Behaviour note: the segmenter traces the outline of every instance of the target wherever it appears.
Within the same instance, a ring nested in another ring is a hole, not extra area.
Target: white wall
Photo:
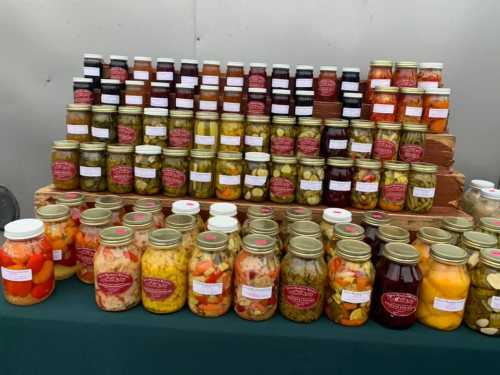
[[[360,66],[365,75],[369,60],[384,57],[422,61],[441,61],[445,63],[445,81],[452,90],[452,109],[450,129],[458,137],[457,168],[464,172],[468,178],[479,177],[497,180],[500,173],[499,121],[500,55],[499,32],[500,2],[496,0],[424,0],[412,1],[390,0],[309,1],[289,0],[155,0],[142,1],[118,0],[38,0],[1,0],[0,5],[0,43],[2,47],[0,97],[0,122],[2,129],[0,140],[0,183],[12,189],[21,203],[23,217],[31,214],[33,192],[50,180],[49,158],[52,140],[65,137],[65,106],[71,99],[71,77],[81,75],[82,53],[88,52],[112,54],[161,56],[165,57],[253,61],[299,64],[334,64],[340,66]]]

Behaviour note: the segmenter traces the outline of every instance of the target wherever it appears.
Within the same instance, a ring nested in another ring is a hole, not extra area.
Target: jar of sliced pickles
[[[253,202],[261,202],[266,200],[268,195],[269,181],[270,180],[269,176],[270,172],[269,167],[270,156],[268,153],[260,152],[247,152],[245,155],[245,165],[244,172],[245,172],[243,184],[243,196],[245,200]]]
[[[303,158],[299,160],[298,177],[298,184],[296,198],[297,203],[309,205],[317,205],[321,203],[323,190],[324,170],[324,159],[320,158]]]
[[[152,198],[141,198],[136,201],[133,207],[133,211],[147,213],[151,213],[153,217],[153,224],[154,228],[159,229],[164,227],[165,216],[163,212],[162,204],[160,200]]]
[[[64,205],[70,208],[70,213],[71,217],[77,226],[80,224],[80,216],[82,212],[89,208],[87,203],[85,202],[85,198],[82,193],[74,192],[67,192],[56,197],[56,203],[59,204]]]
[[[496,236],[476,231],[468,231],[463,234],[462,241],[457,245],[467,251],[468,255],[467,266],[468,270],[471,270],[476,267],[479,261],[479,254],[482,249],[493,248],[497,246],[497,240]]]
[[[129,212],[123,216],[123,225],[132,229],[134,233],[134,238],[133,242],[136,247],[141,255],[143,254],[146,249],[148,245],[149,237],[150,232],[153,230],[153,217],[151,213],[147,212]]]
[[[462,238],[464,233],[468,231],[473,231],[473,222],[463,217],[448,217],[443,219],[441,226],[441,228],[447,231],[451,234],[452,238],[450,244],[457,246],[462,242]]]
[[[383,163],[383,170],[380,186],[380,196],[378,204],[380,208],[387,211],[396,212],[402,211],[404,207],[408,184],[408,177],[410,168],[410,164],[404,162],[394,161],[387,161]]]
[[[490,234],[497,237],[498,245],[496,246],[500,247],[500,220],[499,218],[489,217],[484,217],[480,219],[476,229],[478,231]]]
[[[144,117],[143,121],[144,129],[144,144],[149,145],[155,145],[164,148],[167,146],[167,142],[168,114],[168,109],[162,108],[144,108]]]
[[[196,243],[196,238],[199,232],[197,227],[195,218],[193,216],[184,214],[171,214],[166,218],[165,223],[165,228],[174,229],[178,231],[182,234],[181,246],[184,250],[188,262],[191,257]]]
[[[400,89],[400,93],[398,101],[396,117],[396,121],[403,123],[411,123],[418,124],[420,123],[423,110],[423,98],[424,90],[420,88],[410,87],[405,87]]]
[[[188,191],[190,196],[194,198],[211,198],[214,194],[215,153],[211,151],[199,150],[191,150],[191,156],[189,173],[189,186]]]
[[[240,198],[242,192],[241,181],[241,177],[243,174],[243,169],[242,154],[239,152],[219,152],[217,156],[218,158],[216,163],[215,190],[217,198],[225,200],[235,200]]]
[[[348,156],[354,159],[360,158],[367,159],[371,157],[373,145],[373,131],[375,128],[375,123],[371,121],[359,120],[353,120],[351,123],[350,133],[348,145]]]
[[[359,225],[350,222],[348,223],[338,223],[334,224],[334,232],[332,237],[329,242],[329,246],[325,247],[325,257],[327,261],[336,255],[336,250],[338,241],[345,240],[349,240],[364,241],[365,235],[364,228]]]
[[[69,104],[66,108],[66,139],[81,142],[88,142],[92,139],[89,131],[92,117],[91,110],[91,106],[88,104]]]
[[[286,239],[289,233],[289,228],[292,223],[296,221],[302,220],[306,220],[311,221],[312,219],[312,209],[305,207],[290,207],[285,210],[285,216],[281,223],[280,232],[281,238]]]
[[[168,197],[182,197],[187,194],[189,170],[189,159],[188,161],[189,151],[184,149],[170,148],[165,148],[163,151],[163,156],[161,176],[163,194]]]
[[[171,209],[173,214],[185,214],[193,216],[196,220],[196,224],[200,233],[205,230],[205,224],[200,214],[200,210],[201,210],[199,202],[191,200],[177,200],[172,203]]]
[[[365,231],[365,236],[364,241],[373,247],[374,243],[377,239],[377,234],[378,228],[382,225],[389,224],[391,220],[388,214],[384,212],[380,211],[368,211],[363,213],[361,220],[361,225]]]
[[[118,226],[122,225],[122,218],[125,213],[125,209],[123,201],[120,196],[110,195],[103,195],[96,198],[95,205],[96,208],[104,208],[109,210],[112,212],[111,223],[112,226]]]
[[[351,203],[354,208],[369,210],[374,209],[377,204],[379,192],[380,174],[381,162],[373,159],[358,159],[355,163],[355,170],[353,178],[354,186],[351,195]]]
[[[228,259],[232,267],[234,260],[241,249],[241,238],[239,232],[239,223],[237,219],[233,217],[218,215],[220,216],[214,216],[208,219],[207,224],[207,230],[209,231],[220,232],[226,234],[228,238],[227,247],[227,251],[229,255]]]
[[[168,147],[182,148],[190,150],[193,146],[193,111],[189,110],[170,110],[170,118],[168,122]]]
[[[296,157],[272,156],[272,171],[270,183],[270,200],[277,203],[289,203],[294,202],[297,183],[297,161]]]
[[[410,124],[404,123],[402,131],[399,148],[399,160],[411,163],[417,162],[421,162],[423,160],[426,143],[426,133],[427,129],[426,125],[418,124]]]
[[[249,226],[250,222],[256,219],[267,219],[274,220],[274,212],[271,207],[263,206],[250,206],[247,211],[245,220],[241,228],[241,235],[244,236],[249,233]]]
[[[120,194],[133,192],[134,188],[134,145],[107,145],[107,159],[106,163],[107,183],[108,191],[112,193],[116,193]]]
[[[377,127],[373,149],[373,158],[379,160],[385,161],[386,160],[396,160],[398,155],[398,150],[400,138],[401,123],[378,122]]]
[[[219,118],[219,116],[217,112],[200,111],[196,113],[196,117],[194,125],[194,144],[193,149],[208,150],[216,152],[218,148]]]
[[[96,192],[105,191],[107,187],[106,178],[106,158],[105,156],[106,144],[101,142],[80,143],[79,173],[80,171],[80,187],[83,191]]]
[[[409,178],[409,187],[406,199],[406,208],[413,213],[428,213],[432,208],[434,201],[437,180],[436,176],[437,166],[429,163],[413,163],[411,166],[411,170]]]
[[[143,120],[142,116],[143,112],[142,108],[133,106],[118,106],[117,129],[117,135],[118,143],[122,144],[141,145],[143,142]]]
[[[284,246],[283,242],[279,236],[279,226],[276,221],[269,219],[254,219],[249,224],[249,234],[256,234],[265,235],[270,237],[274,239],[273,244],[274,253],[279,261],[280,260],[284,250]]]
[[[322,241],[324,245],[325,252],[332,254],[334,250],[335,239],[334,238],[334,228],[335,224],[342,223],[350,223],[352,220],[352,216],[351,212],[344,209],[338,208],[327,208],[323,210],[322,219],[320,225],[322,237]]]
[[[262,152],[266,153],[269,152],[270,144],[270,137],[271,129],[270,120],[269,116],[253,115],[248,115],[246,121],[245,128],[244,149],[245,153],[252,152]]]
[[[452,237],[450,233],[442,229],[431,227],[421,227],[418,231],[416,240],[411,244],[419,251],[420,255],[419,267],[423,274],[425,274],[429,267],[429,261],[431,246],[434,244],[448,244],[452,241]]]
[[[230,113],[223,113],[221,116],[221,123],[219,135],[219,151],[224,152],[243,152],[245,129],[244,116],[240,114]]]
[[[52,182],[57,189],[68,190],[78,189],[80,183],[78,171],[79,163],[79,144],[77,141],[67,140],[61,140],[59,141],[55,141],[52,148]]]
[[[383,256],[385,248],[388,243],[399,243],[408,244],[410,241],[410,235],[409,231],[403,228],[397,226],[385,224],[379,226],[376,232],[376,238],[371,245],[372,249],[372,263],[377,264],[380,258]]]
[[[272,120],[271,133],[271,152],[272,156],[293,156],[295,151],[295,141],[296,137],[295,132],[295,124],[296,122],[295,117],[277,116],[273,116]]]
[[[135,148],[136,153],[135,157],[134,178],[134,182],[135,192],[142,195],[150,195],[159,194],[161,187],[160,177],[161,167],[161,154],[162,150],[160,146],[148,145],[142,145]]]
[[[99,142],[112,143],[116,143],[117,139],[117,128],[116,119],[117,121],[116,113],[117,111],[115,106],[109,105],[93,105],[92,108],[92,120],[91,129],[92,141]]]
[[[298,158],[305,157],[310,158],[315,157],[319,157],[320,152],[321,130],[322,121],[320,119],[308,117],[300,117],[298,123],[296,146],[296,155]]]

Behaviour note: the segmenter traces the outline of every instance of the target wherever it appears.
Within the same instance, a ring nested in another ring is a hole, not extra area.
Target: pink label
[[[162,181],[164,186],[171,188],[179,188],[183,186],[186,182],[187,178],[185,174],[182,172],[176,169],[170,168],[164,168],[162,171]]]
[[[119,295],[125,292],[132,286],[133,282],[132,276],[126,273],[120,272],[104,272],[96,275],[96,283],[98,288],[104,293],[110,295]]]
[[[320,79],[318,82],[318,91],[320,96],[327,97],[334,96],[334,95],[336,88],[336,83],[334,80],[330,79]]]
[[[81,104],[93,104],[93,93],[91,90],[85,89],[78,89],[74,91],[74,103]]]
[[[355,233],[355,234],[359,232],[358,228],[354,226],[350,225],[348,225],[344,227],[344,230],[349,233]]]
[[[250,75],[248,81],[249,88],[266,88],[266,79],[264,76],[255,74],[254,75]]]
[[[176,288],[175,284],[171,281],[157,278],[143,277],[143,288],[144,292],[150,299],[155,300],[162,300],[171,296],[174,292]]]
[[[255,242],[255,244],[260,246],[264,246],[268,244],[268,241],[265,239],[256,239]]]
[[[76,167],[73,163],[66,161],[55,161],[52,165],[52,173],[54,177],[54,179],[61,181],[65,181],[73,179],[76,175],[76,171],[77,171]]]
[[[383,139],[379,139],[375,141],[374,146],[374,154],[378,156],[381,160],[389,160],[393,159],[394,156],[395,158],[396,150],[396,146],[393,142]]]
[[[170,146],[175,147],[183,147],[185,148],[190,146],[191,144],[191,132],[185,129],[181,128],[176,128],[178,129],[172,129],[169,134],[169,142]]]
[[[286,285],[284,288],[284,294],[287,302],[291,305],[299,309],[309,309],[315,306],[320,299],[320,295],[316,289],[308,286],[298,285]]]
[[[133,144],[135,141],[137,137],[135,130],[131,128],[121,124],[118,124],[117,128],[118,132],[118,143],[125,144]]]
[[[255,101],[249,101],[247,105],[247,113],[250,115],[261,115],[265,113],[265,105],[263,102],[257,101],[253,100]]]
[[[277,155],[293,155],[294,151],[294,139],[290,137],[284,137],[272,136],[271,139],[271,150],[272,154]]]
[[[381,297],[381,301],[382,305],[386,311],[395,316],[402,317],[408,316],[416,312],[418,302],[418,298],[414,295],[409,293],[390,292],[384,293]]]
[[[404,202],[406,195],[407,185],[405,184],[393,184],[389,185],[384,185],[383,188],[383,196],[386,200],[394,202]]]
[[[424,155],[424,150],[422,146],[416,145],[408,144],[406,145],[402,145],[400,148],[399,152],[400,158],[402,161],[409,162],[417,162],[422,160]]]
[[[313,156],[319,152],[320,144],[320,140],[318,139],[306,137],[307,138],[299,138],[297,141],[297,147],[299,151],[308,156]]]
[[[133,181],[133,168],[130,166],[124,166],[119,165],[112,167],[112,168],[110,172],[111,174],[111,179],[114,184],[123,185],[128,185],[132,183]]]
[[[294,193],[295,188],[293,183],[288,179],[283,177],[272,177],[270,181],[270,189],[273,194],[279,197],[285,197],[291,195],[295,194]]]
[[[126,82],[124,81],[128,79],[128,74],[127,70],[121,67],[112,67],[110,70],[110,79],[115,79],[120,80],[121,83]]]
[[[76,250],[76,256],[77,260],[79,263],[88,267],[93,267],[93,261],[96,250],[94,249],[77,247]]]

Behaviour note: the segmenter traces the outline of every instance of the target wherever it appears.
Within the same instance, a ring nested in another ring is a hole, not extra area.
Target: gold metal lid
[[[63,204],[69,207],[73,207],[81,205],[85,200],[84,195],[78,192],[66,192],[56,197],[56,202],[59,204]]]
[[[380,59],[375,59],[377,60],[373,60],[370,62],[370,66],[377,67],[391,67],[391,69],[393,65],[393,61],[392,60]]]
[[[444,218],[441,225],[442,229],[443,229],[454,232],[462,233],[464,232],[473,230],[473,223],[465,218],[461,217],[446,217],[448,218]]]
[[[300,157],[299,162],[301,165],[312,166],[324,166],[325,164],[325,160],[322,158],[301,158]]]
[[[383,168],[388,170],[403,171],[409,171],[410,169],[410,164],[405,162],[399,161],[395,161],[392,160],[388,161],[384,161],[383,164]]]
[[[437,171],[437,165],[429,163],[422,163],[418,162],[420,163],[411,163],[411,170],[416,172],[429,173],[436,173]]]
[[[108,153],[133,153],[134,151],[134,147],[133,145],[125,144],[109,144],[108,143],[107,148]]]
[[[160,200],[151,198],[142,198],[137,200],[133,207],[133,210],[137,212],[147,212],[156,213],[162,211],[162,204]]]
[[[372,159],[356,159],[355,164],[355,166],[360,168],[375,169],[379,169],[382,167],[382,163],[378,160]]]
[[[342,128],[346,128],[349,126],[349,122],[348,120],[340,119],[325,119],[324,121],[324,125],[328,127],[335,127]]]
[[[106,143],[100,142],[88,142],[84,143],[80,143],[80,150],[83,151],[105,151],[106,149]]]
[[[147,212],[129,212],[123,216],[123,224],[134,229],[146,229],[152,227],[153,223],[153,218],[151,213]]]
[[[350,158],[340,157],[331,157],[327,159],[327,165],[331,166],[348,168],[349,167],[353,167],[354,163],[354,160]]]
[[[242,160],[242,153],[240,152],[218,152],[217,157],[218,159],[225,160]]]
[[[362,240],[365,236],[364,232],[364,228],[359,225],[352,223],[338,223],[334,225],[334,232],[336,236],[340,239],[345,239]]]
[[[400,93],[403,94],[422,95],[423,95],[425,90],[421,88],[409,87],[403,87],[401,88],[400,89]]]
[[[411,61],[400,61],[396,62],[396,68],[417,68],[417,62]]]
[[[378,129],[387,130],[392,130],[396,131],[400,130],[402,126],[401,123],[395,122],[378,122],[377,121],[376,126]]]
[[[320,225],[312,221],[306,220],[298,220],[291,224],[289,229],[290,233],[296,236],[316,236],[321,234]]]
[[[269,116],[261,115],[250,115],[248,116],[247,117],[247,122],[256,123],[268,123],[270,122],[270,118]]]
[[[268,235],[253,233],[249,234],[242,239],[242,248],[246,251],[250,253],[260,255],[271,254],[274,250],[276,239]]]
[[[336,247],[336,251],[338,255],[344,259],[349,261],[358,262],[369,261],[371,257],[371,247],[367,244],[361,241],[357,240],[344,239],[337,242]]]
[[[132,242],[134,234],[133,230],[131,228],[124,226],[114,226],[103,229],[100,233],[100,243],[108,245],[126,245]]]
[[[249,233],[258,234],[263,234],[271,236],[276,236],[279,232],[279,227],[278,223],[273,220],[267,219],[254,219],[249,224]]]
[[[290,156],[272,156],[272,161],[273,163],[288,164],[295,164],[298,162],[296,157]]]
[[[92,208],[86,210],[81,213],[80,218],[80,222],[83,224],[93,226],[98,226],[102,225],[109,224],[111,220],[112,214],[111,210],[103,208]]]
[[[90,104],[86,104],[72,103],[73,104],[68,104],[66,108],[67,111],[75,111],[90,112],[91,110],[91,106]]]
[[[218,120],[219,118],[219,116],[217,112],[203,111],[197,111],[195,117],[197,118],[195,119],[210,120]]]
[[[453,239],[450,233],[442,229],[431,227],[421,227],[417,233],[417,237],[427,243],[431,244],[440,243],[444,243],[444,244],[448,243]]]
[[[467,261],[468,257],[468,253],[463,249],[457,246],[451,245],[450,244],[436,243],[431,246],[430,254],[433,259],[441,263],[453,265],[464,265]]]
[[[322,242],[315,238],[302,236],[298,236],[290,239],[288,246],[288,252],[289,252],[301,258],[310,259],[314,259],[320,257],[323,253],[323,246]]]
[[[376,86],[373,90],[377,93],[382,93],[397,94],[399,90],[399,88],[397,87],[386,87]]]
[[[451,89],[449,88],[426,88],[425,90],[425,94],[428,95],[438,95],[449,96],[451,93]]]
[[[496,269],[500,269],[500,249],[492,248],[490,249],[484,249],[480,250],[480,262],[488,266],[492,267]]]
[[[300,117],[298,121],[298,124],[302,126],[321,126],[322,124],[322,120],[318,118],[308,117]]]
[[[247,217],[250,219],[256,219],[260,218],[273,219],[274,217],[274,212],[272,208],[271,207],[261,206],[250,206],[247,211]]]
[[[361,221],[369,225],[377,227],[381,225],[388,224],[391,220],[388,214],[384,212],[380,211],[368,211],[363,214]]]
[[[78,150],[80,144],[76,141],[70,140],[57,140],[53,142],[53,149],[60,150]]]
[[[170,117],[173,118],[193,118],[193,111],[191,110],[171,110],[170,113]]]
[[[403,243],[388,243],[384,246],[383,253],[384,257],[390,260],[400,264],[416,265],[419,261],[420,257],[419,253],[415,247],[411,245]]]
[[[56,222],[66,220],[70,217],[70,209],[68,206],[60,204],[50,204],[37,209],[37,217],[45,222]]]
[[[488,217],[484,217],[479,220],[479,226],[481,229],[485,229],[496,233],[500,233],[500,219],[498,218]]]
[[[496,236],[486,233],[475,231],[468,231],[463,233],[463,245],[468,248],[479,250],[485,248],[492,248],[497,246],[497,240]]]
[[[227,247],[228,239],[227,234],[221,232],[213,231],[207,231],[202,233],[198,234],[196,239],[197,245],[201,250],[213,252],[218,251],[222,251]]]
[[[425,124],[419,124],[407,123],[403,123],[403,129],[404,131],[423,132],[427,132],[427,125]]]
[[[295,117],[283,116],[273,116],[272,118],[272,122],[273,124],[282,125],[295,125],[296,123],[296,119]]]
[[[140,115],[143,113],[143,109],[141,107],[131,106],[122,106],[118,107],[118,113],[121,114],[125,114]]]
[[[164,156],[177,157],[185,157],[189,156],[189,150],[185,149],[177,148],[163,148],[163,154]]]
[[[178,231],[174,229],[164,228],[160,228],[162,229],[157,229],[153,231],[149,234],[149,240],[150,244],[157,248],[169,249],[177,247],[180,243],[182,238],[182,234]]]
[[[100,208],[106,208],[111,210],[112,211],[118,210],[122,208],[123,208],[124,204],[122,198],[118,196],[114,195],[104,195],[106,196],[101,196],[97,197],[95,203],[95,207]]]
[[[223,121],[242,122],[244,121],[244,116],[240,114],[234,113],[223,113],[221,116],[221,120]]]
[[[191,215],[181,214],[171,214],[166,218],[165,223],[165,227],[168,228],[175,229],[181,232],[191,231],[196,225],[196,221],[195,217]]]
[[[306,207],[291,207],[286,209],[285,214],[286,220],[290,221],[307,220],[312,220],[312,211],[310,208]]]
[[[213,151],[205,150],[201,150],[193,149],[190,151],[190,155],[193,159],[194,158],[212,159],[215,158],[215,152]]]
[[[117,111],[117,107],[113,105],[92,105],[92,112],[97,113],[116,113]]]
[[[351,126],[352,128],[369,129],[374,129],[375,127],[375,122],[367,120],[352,120],[351,122]]]
[[[402,243],[410,243],[410,233],[406,229],[391,225],[382,225],[378,227],[376,234],[378,238],[387,243],[393,242]]]

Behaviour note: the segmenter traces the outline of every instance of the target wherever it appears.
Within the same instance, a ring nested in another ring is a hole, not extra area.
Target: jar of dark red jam
[[[368,211],[363,214],[361,221],[361,225],[364,227],[366,236],[365,237],[365,242],[369,244],[373,250],[373,245],[377,238],[377,231],[379,226],[388,224],[390,221],[390,217],[386,213],[379,211]]]
[[[156,81],[160,81],[172,83],[175,82],[175,60],[171,58],[156,58]]]
[[[321,157],[347,157],[348,131],[349,122],[347,120],[339,119],[326,119],[324,122],[324,127],[321,142]]]
[[[110,55],[110,67],[109,78],[119,80],[122,86],[122,88],[129,75],[128,60],[128,56]]]
[[[324,204],[331,207],[344,208],[350,206],[351,198],[351,187],[353,175],[353,166],[354,162],[351,158],[332,157],[327,159],[327,165],[325,178],[324,195]]]
[[[338,88],[337,81],[337,66],[320,66],[320,73],[317,81],[316,94],[316,99],[322,101],[336,101]]]
[[[150,107],[169,108],[169,101],[170,83],[166,82],[151,82],[151,86]]]
[[[288,115],[290,110],[290,90],[282,89],[273,89],[272,93],[272,97],[271,114],[274,115]]]
[[[371,244],[372,250],[372,261],[375,265],[383,255],[384,250],[387,244],[392,243],[399,243],[408,244],[410,241],[410,233],[406,229],[393,225],[383,224],[378,227],[376,231],[376,236],[375,241]]]
[[[306,65],[296,65],[295,86],[295,90],[313,90],[313,73],[314,67]]]
[[[92,78],[73,77],[73,100],[75,104],[94,104],[94,93],[92,88],[93,84]]]
[[[84,54],[84,61],[83,72],[85,78],[91,78],[93,82],[91,87],[94,89],[100,87],[100,80],[103,76],[103,71],[102,56],[97,54]]]
[[[314,101],[314,91],[310,90],[311,91],[303,90],[297,90],[295,97],[295,115],[298,117],[311,117],[313,113]]]
[[[290,85],[290,66],[286,64],[273,64],[271,85],[272,89],[289,89]]]
[[[119,80],[115,79],[101,79],[101,104],[116,105],[120,105],[120,94],[121,84]]]
[[[343,94],[342,118],[350,120],[354,119],[358,119],[361,117],[362,99],[362,93],[348,92]]]
[[[183,83],[176,83],[176,96],[175,109],[188,109],[192,110],[194,106],[194,88],[191,84]]]
[[[341,96],[342,98],[346,92],[359,92],[360,73],[360,69],[353,67],[345,67],[342,71],[341,88],[340,86]]]
[[[254,87],[248,88],[247,115],[263,115],[267,114],[266,108],[267,90],[264,88]]]
[[[250,69],[248,77],[248,88],[267,88],[267,64],[263,63],[249,63]]]
[[[244,87],[244,63],[240,62],[228,62],[226,70],[226,86],[240,87]]]
[[[180,68],[181,82],[182,84],[189,85],[193,87],[198,87],[199,81],[198,60],[186,59],[182,59],[181,62],[181,70]]]
[[[412,246],[407,244],[391,243],[386,246],[381,260],[376,266],[376,275],[372,301],[372,314],[375,320],[387,327],[397,329],[404,329],[408,328],[414,324],[416,320],[416,311],[418,303],[419,290],[422,277],[421,273],[417,266],[419,259],[419,252]]]

